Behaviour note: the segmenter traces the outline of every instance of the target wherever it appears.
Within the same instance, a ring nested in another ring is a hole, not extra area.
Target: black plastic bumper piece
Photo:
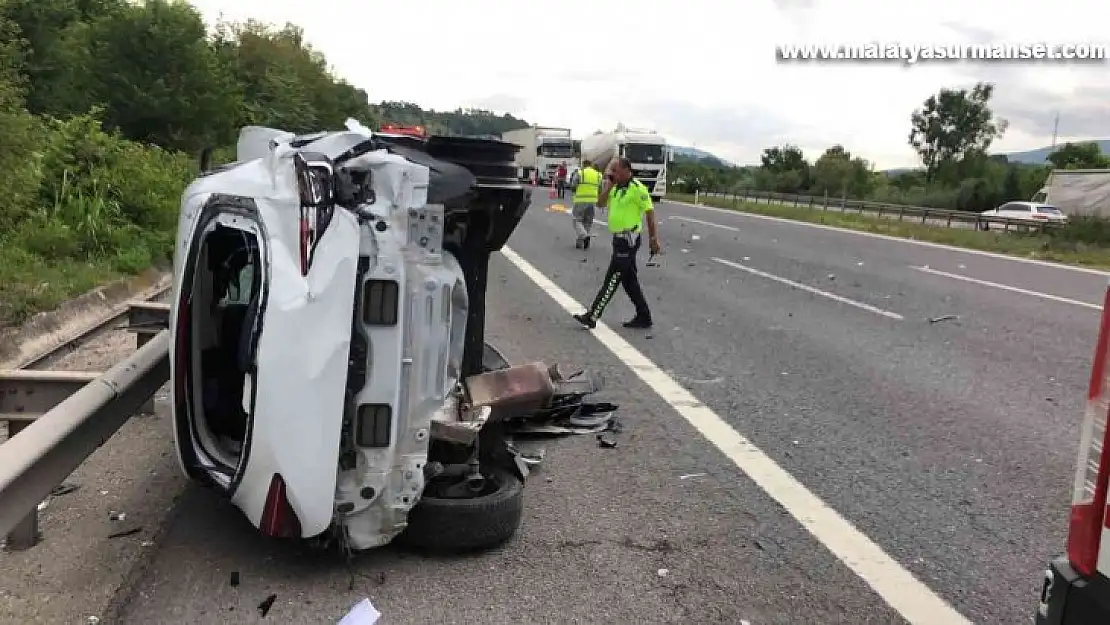
[[[1046,571],[1039,604],[1035,618],[1035,625],[1100,625],[1110,623],[1110,578],[1100,575],[1088,578],[1081,577],[1071,566],[1066,557],[1055,559]]]

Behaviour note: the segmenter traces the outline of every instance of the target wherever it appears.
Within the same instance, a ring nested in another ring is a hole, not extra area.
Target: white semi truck
[[[621,123],[613,132],[596,134],[586,137],[582,142],[582,157],[592,162],[602,172],[616,158],[625,157],[631,161],[634,176],[648,188],[654,200],[659,201],[666,193],[668,150],[666,139],[653,130],[627,128]]]
[[[1053,170],[1043,186],[1032,199],[1033,202],[1053,205],[1067,216],[1085,216],[1110,217],[1110,169],[1089,169],[1085,170]]]
[[[579,142],[572,139],[571,129],[536,126],[514,130],[503,133],[501,137],[503,141],[522,147],[517,153],[517,164],[519,177],[523,181],[530,180],[534,172],[537,180],[540,184],[548,185],[554,179],[559,165],[566,163],[568,174],[579,166],[580,147]]]

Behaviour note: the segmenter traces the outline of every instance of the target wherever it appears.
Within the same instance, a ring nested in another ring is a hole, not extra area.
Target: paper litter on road
[[[353,606],[346,616],[339,621],[338,625],[374,625],[382,615],[372,604],[368,598],[364,598],[363,600]]]

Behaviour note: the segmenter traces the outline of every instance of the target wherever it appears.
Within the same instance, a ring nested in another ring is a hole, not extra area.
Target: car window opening
[[[251,380],[251,347],[261,290],[261,256],[256,235],[243,230],[219,225],[205,235],[200,253],[194,286],[193,319],[194,351],[200,355],[194,358],[193,379],[199,380],[196,423],[201,445],[210,457],[233,469],[239,465],[247,428]]]

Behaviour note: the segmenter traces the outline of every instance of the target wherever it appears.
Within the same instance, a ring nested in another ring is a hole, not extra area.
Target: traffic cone
[[[549,195],[549,199],[556,199],[557,197],[556,187],[555,180],[553,179],[550,186]]]

